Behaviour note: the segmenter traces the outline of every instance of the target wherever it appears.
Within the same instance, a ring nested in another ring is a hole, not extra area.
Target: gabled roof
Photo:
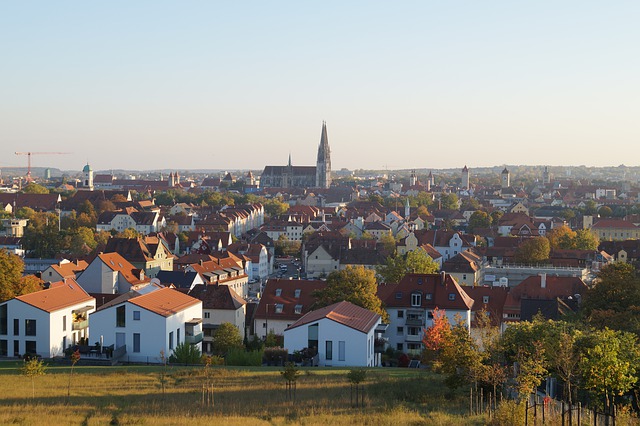
[[[198,276],[198,272],[174,271],[167,271],[161,270],[157,273],[156,277],[160,282],[161,284],[166,285],[172,284],[178,288],[185,288],[189,290]]]
[[[133,304],[162,316],[167,317],[171,316],[192,306],[200,303],[200,300],[182,293],[176,290],[169,288],[163,288],[152,292],[129,299],[129,303]]]
[[[129,262],[123,258],[119,253],[102,253],[97,256],[107,267],[119,273],[128,283],[135,284],[147,281],[141,278],[140,280],[139,270]]]
[[[452,276],[443,272],[438,274],[407,274],[398,284],[386,284],[384,289],[378,289],[379,296],[387,307],[400,307],[404,308],[412,306],[411,295],[417,293],[422,295],[420,307],[430,309],[437,307],[443,309],[470,310],[474,302]],[[430,294],[430,298],[426,296]]]
[[[77,274],[83,271],[88,267],[88,263],[83,260],[77,260],[76,262],[62,261],[56,265],[51,265],[51,268],[63,278],[74,278],[75,280]]]
[[[348,327],[367,334],[377,323],[381,319],[380,315],[361,307],[346,301],[342,301],[307,313],[284,331],[289,330],[326,318]]]
[[[75,305],[82,303],[89,303],[95,300],[73,279],[70,278],[65,280],[54,283],[47,289],[16,297],[16,299],[49,313]]]
[[[631,222],[619,219],[601,219],[594,223],[591,229],[607,229],[611,228],[620,229],[639,229],[636,225]]]
[[[203,303],[203,309],[211,309],[236,310],[247,304],[240,296],[235,291],[231,290],[229,286],[223,285],[198,284],[187,294],[202,301]]]

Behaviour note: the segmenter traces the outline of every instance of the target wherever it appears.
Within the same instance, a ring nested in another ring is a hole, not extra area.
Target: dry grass
[[[339,425],[352,424],[375,425],[435,425],[458,424],[479,425],[485,423],[485,418],[464,416],[465,397],[462,393],[450,399],[444,398],[440,378],[423,371],[402,369],[373,369],[369,371],[366,382],[366,407],[353,409],[350,402],[350,386],[346,378],[347,370],[317,368],[303,371],[303,375],[298,379],[295,402],[287,401],[279,368],[234,369],[220,368],[213,369],[214,407],[202,405],[202,385],[206,381],[203,368],[172,367],[168,369],[166,392],[161,392],[159,367],[75,368],[70,398],[67,402],[68,367],[51,367],[46,376],[36,377],[36,399],[31,399],[31,382],[14,368],[3,364],[0,380],[0,424],[39,425],[43,423],[89,425],[118,424],[181,425],[215,424],[236,425]]]

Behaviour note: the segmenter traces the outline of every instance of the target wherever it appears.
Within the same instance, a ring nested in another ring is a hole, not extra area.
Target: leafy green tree
[[[550,247],[549,240],[544,237],[535,237],[524,240],[516,250],[514,259],[517,263],[528,264],[544,263],[549,259],[550,251]]]
[[[277,216],[281,215],[285,213],[289,210],[289,205],[278,198],[272,198],[265,202],[264,205],[265,214],[271,217]]]
[[[581,250],[597,250],[600,242],[597,236],[589,230],[585,229],[576,231],[576,237],[574,243],[575,248]]]
[[[549,241],[551,249],[570,249],[574,248],[574,243],[576,236],[576,232],[572,231],[568,226],[564,225],[553,229],[548,232],[546,236]]]
[[[87,254],[94,250],[98,245],[95,239],[94,231],[92,229],[85,227],[79,227],[75,232],[71,234],[70,244],[69,251],[74,255],[78,256],[82,256]]]
[[[516,388],[521,402],[539,386],[547,373],[546,365],[547,361],[544,347],[541,341],[535,340],[532,342],[533,350],[528,352],[525,348],[520,348],[517,355],[518,367],[518,372],[516,376]]]
[[[224,355],[231,349],[238,349],[243,347],[242,338],[239,331],[236,326],[228,322],[224,322],[216,329],[213,335],[213,341],[212,348],[214,353],[220,355]]]
[[[470,217],[468,227],[470,232],[473,232],[477,229],[482,228],[490,228],[492,220],[488,213],[480,210],[476,210]]]
[[[385,264],[379,265],[376,269],[376,273],[381,277],[381,281],[385,283],[397,283],[408,273],[430,274],[438,272],[438,265],[422,248],[409,252],[403,255],[399,254],[394,255],[387,258]]]
[[[135,239],[141,236],[139,232],[132,228],[128,228],[120,232],[115,235],[118,239],[119,238]]]
[[[174,349],[169,359],[170,363],[191,364],[200,364],[202,359],[202,355],[200,350],[197,345],[194,345],[183,342],[180,342]]]
[[[499,210],[496,210],[490,213],[492,214],[490,214],[492,221],[492,225],[496,225],[504,214],[505,213]]]
[[[454,193],[444,193],[440,195],[439,200],[441,209],[458,210],[459,206],[459,201],[457,195]]]
[[[612,209],[610,207],[606,206],[603,206],[598,209],[598,213],[601,217],[606,218],[611,217],[613,213]]]
[[[21,367],[22,374],[30,378],[32,383],[32,398],[35,398],[35,377],[45,375],[47,368],[43,360],[39,359],[35,356],[24,360],[22,368]]]
[[[604,266],[598,274],[594,284],[587,292],[584,297],[583,310],[584,315],[592,326],[600,329],[606,327],[616,330],[632,332],[640,336],[640,279],[637,275],[635,269],[632,265],[620,261]]]
[[[605,412],[608,412],[613,402],[613,397],[628,392],[638,380],[637,371],[637,366],[640,359],[640,355],[636,336],[630,333],[621,332],[605,329],[592,332],[592,345],[586,349],[581,358],[581,364],[583,375],[584,387],[604,399]]]
[[[50,213],[35,213],[29,220],[28,226],[25,229],[23,240],[23,244],[29,253],[29,257],[52,258],[56,256],[61,250],[63,246],[63,242],[58,229],[58,216]]]
[[[361,266],[350,266],[342,270],[332,272],[327,278],[327,285],[324,289],[315,291],[314,296],[316,300],[315,308],[319,308],[343,301],[347,301],[381,315],[384,322],[388,322],[388,315],[377,295],[377,283],[374,271],[366,269]]]
[[[22,192],[26,194],[49,194],[49,190],[45,187],[41,185],[34,183],[29,183],[28,185],[23,188]]]

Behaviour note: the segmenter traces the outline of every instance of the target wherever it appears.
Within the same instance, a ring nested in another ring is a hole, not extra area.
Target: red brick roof
[[[176,290],[169,288],[165,288],[156,290],[144,295],[138,296],[128,300],[133,304],[165,317],[168,317],[196,304],[200,303],[200,300],[182,293]]]
[[[91,303],[94,299],[73,279],[70,278],[63,281],[56,282],[51,284],[50,288],[32,293],[16,297],[16,299],[49,313],[68,307],[82,303]]]

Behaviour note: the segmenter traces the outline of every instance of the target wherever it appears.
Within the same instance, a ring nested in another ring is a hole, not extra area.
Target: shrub
[[[169,362],[173,363],[188,364],[197,364],[201,363],[201,353],[199,348],[195,345],[188,344],[183,342],[177,345],[169,358]]]
[[[266,347],[264,350],[264,355],[263,357],[265,362],[270,365],[284,365],[284,362],[287,358],[288,353],[287,349],[279,347]]]
[[[230,349],[227,354],[226,359],[226,364],[234,366],[261,366],[263,358],[263,351],[259,350],[255,351],[245,351],[241,349]]]
[[[523,403],[519,404],[512,400],[504,400],[499,403],[489,424],[492,426],[508,426],[520,424],[524,424],[525,416],[525,408]]]

